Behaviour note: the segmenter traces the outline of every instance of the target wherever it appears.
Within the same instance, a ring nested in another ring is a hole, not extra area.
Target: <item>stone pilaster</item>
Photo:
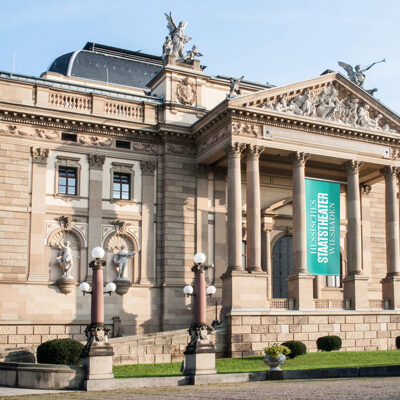
[[[196,201],[196,252],[203,252],[206,256],[209,254],[208,247],[208,177],[210,170],[210,166],[201,164],[197,165],[197,178],[196,193],[197,194]]]
[[[363,162],[356,160],[351,160],[343,164],[347,173],[347,219],[348,223],[347,242],[347,276],[343,279],[344,295],[344,299],[350,299],[352,308],[357,309],[364,309],[369,307],[368,298],[368,289],[367,285],[368,277],[363,275],[362,266],[362,242],[361,219],[360,187],[359,182],[359,171],[363,164]]]
[[[300,152],[296,152],[291,155],[290,159],[293,167],[293,257],[294,265],[293,274],[288,277],[288,288],[289,298],[294,299],[296,309],[314,309],[313,290],[313,276],[307,273],[307,245],[306,222],[305,176],[305,165],[310,156],[309,153]]]
[[[259,158],[264,149],[262,146],[248,145],[246,151],[246,176],[247,180],[246,191],[246,207],[247,229],[247,268],[248,272],[262,272],[261,265],[261,222],[260,189],[259,166]]]
[[[385,181],[385,208],[386,230],[386,241],[387,275],[381,282],[382,283],[383,299],[387,299],[390,300],[390,307],[396,309],[400,308],[400,256],[399,223],[399,213],[397,197],[397,175],[399,171],[397,167],[390,166],[384,169]]]
[[[154,247],[155,235],[154,227],[155,179],[154,177],[157,166],[157,162],[147,161],[142,161],[140,164],[142,172],[142,230],[141,263],[141,269],[140,284],[154,284],[155,282]]]
[[[48,267],[44,260],[45,217],[46,207],[46,182],[47,160],[49,153],[49,149],[43,148],[31,148],[32,164],[32,191],[31,200],[30,243],[28,281],[48,281]]]
[[[267,298],[272,298],[272,264],[271,241],[271,233],[272,229],[268,224],[263,224],[262,231],[262,269],[266,272],[267,276]]]
[[[91,251],[94,247],[103,246],[101,233],[102,231],[102,191],[103,171],[103,167],[105,160],[105,156],[96,154],[88,154],[89,172],[89,205],[88,236],[88,254],[89,256]],[[86,274],[91,275],[91,271],[88,270]]]

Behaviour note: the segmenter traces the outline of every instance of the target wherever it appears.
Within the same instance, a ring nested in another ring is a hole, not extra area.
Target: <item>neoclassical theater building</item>
[[[71,336],[84,340],[83,330],[90,319],[90,296],[83,296],[78,287],[81,282],[91,283],[90,251],[100,245],[106,252],[105,282],[116,281],[118,293],[105,297],[105,321],[111,325],[118,323],[121,335],[172,330],[188,327],[192,317],[191,298],[185,297],[182,287],[193,282],[193,255],[200,251],[207,255],[207,285],[215,285],[218,293],[208,301],[208,323],[217,318],[224,328],[227,353],[233,355],[258,353],[271,342],[299,339],[312,347],[317,337],[333,333],[342,337],[344,349],[393,349],[395,337],[400,335],[400,286],[398,168],[400,164],[400,117],[360,87],[338,72],[327,72],[310,80],[279,87],[242,80],[238,91],[233,91],[229,76],[209,76],[197,59],[183,61],[173,55],[154,56],[87,42],[83,49],[58,57],[39,78],[0,71],[0,349],[37,344],[51,338]],[[316,276],[307,273],[305,185],[306,177],[340,183],[340,275]],[[120,280],[115,256],[123,246],[136,254],[128,259],[124,279]],[[62,244],[73,251],[67,279],[60,260],[63,252]]]

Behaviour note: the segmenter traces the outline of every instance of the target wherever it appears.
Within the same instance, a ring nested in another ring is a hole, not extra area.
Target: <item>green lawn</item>
[[[374,351],[352,352],[321,352],[311,353],[291,359],[288,359],[282,367],[282,369],[291,370],[344,367],[378,366],[383,365],[393,365],[400,364],[400,351],[393,350],[389,351]],[[114,370],[115,378],[123,378],[173,376],[181,375],[180,369],[182,363],[177,362],[173,363],[149,364],[114,366]],[[218,373],[233,373],[263,371],[269,369],[263,362],[263,356],[234,359],[216,359],[216,367]]]

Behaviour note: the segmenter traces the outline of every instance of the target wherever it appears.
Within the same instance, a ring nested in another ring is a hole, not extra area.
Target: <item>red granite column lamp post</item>
[[[187,296],[194,296],[193,321],[188,331],[190,336],[190,342],[187,346],[185,352],[185,358],[183,371],[184,375],[189,375],[212,374],[216,373],[215,366],[215,347],[211,340],[209,335],[215,330],[206,323],[206,296],[209,295],[211,297],[216,291],[215,286],[209,286],[206,290],[205,276],[204,271],[213,267],[204,264],[206,257],[203,253],[197,253],[194,257],[194,263],[192,270],[194,273],[194,288],[189,285],[185,286],[183,290]]]
[[[116,286],[113,282],[109,282],[106,286],[104,291],[103,284],[103,269],[106,265],[106,261],[103,258],[105,254],[104,249],[100,247],[97,247],[92,250],[91,254],[94,259],[88,265],[93,270],[92,283],[92,290],[87,282],[81,282],[80,288],[84,295],[88,293],[92,295],[91,304],[91,323],[86,327],[85,332],[87,338],[87,342],[82,353],[82,365],[87,368],[86,387],[92,384],[95,385],[95,380],[104,379],[110,379],[114,378],[112,370],[112,363],[113,349],[107,340],[110,329],[104,324],[104,293],[110,294],[116,290]]]

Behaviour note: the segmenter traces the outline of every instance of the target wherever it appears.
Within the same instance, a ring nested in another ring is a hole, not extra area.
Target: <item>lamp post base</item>
[[[87,342],[82,352],[82,364],[86,369],[86,374],[85,387],[89,384],[90,381],[104,379],[113,379],[114,377],[112,369],[113,363],[113,350],[111,345],[107,341],[107,336],[110,329],[103,324],[93,324],[87,326],[85,333],[87,337]]]
[[[193,324],[188,331],[191,337],[191,340],[184,353],[185,357],[183,369],[183,375],[197,375],[214,374],[216,373],[215,364],[215,346],[211,341],[209,336],[214,330],[213,328],[205,324]]]

